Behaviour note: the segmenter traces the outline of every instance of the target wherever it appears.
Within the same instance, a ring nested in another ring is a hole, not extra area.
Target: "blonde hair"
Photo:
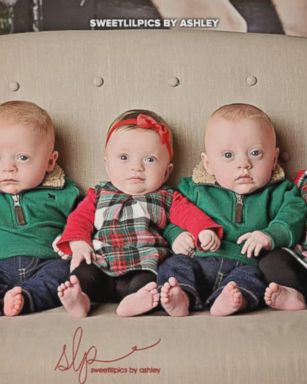
[[[33,129],[41,133],[45,134],[49,136],[53,147],[55,140],[55,132],[53,123],[47,111],[43,109],[36,104],[31,102],[18,100],[16,101],[10,101],[0,104],[0,121],[5,121],[9,123],[14,123],[23,125]]]
[[[267,114],[259,108],[255,106],[250,104],[240,103],[234,103],[232,104],[224,105],[216,110],[211,114],[210,119],[214,117],[221,117],[227,120],[232,121],[236,121],[247,118],[248,119],[255,119],[260,121],[275,130],[274,126],[271,120]]]
[[[245,119],[249,119],[256,120],[263,126],[269,129],[273,136],[275,144],[276,146],[276,134],[274,125],[268,115],[263,111],[259,108],[255,106],[250,104],[240,103],[231,103],[233,104],[224,105],[215,110],[211,115],[208,122],[207,127],[210,125],[211,120],[217,117],[222,118],[228,121],[236,122]],[[207,128],[204,133],[204,143],[206,149],[207,133],[208,129]]]

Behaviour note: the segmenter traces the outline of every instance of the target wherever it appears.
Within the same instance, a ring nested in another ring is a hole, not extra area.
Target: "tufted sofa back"
[[[166,119],[173,128],[175,136],[175,170],[170,182],[174,185],[181,175],[190,175],[193,167],[199,160],[204,129],[209,114],[222,104],[234,102],[245,102],[257,105],[268,113],[276,125],[281,153],[281,163],[291,178],[297,169],[307,166],[306,146],[307,132],[307,39],[273,35],[181,30],[167,31],[124,30],[120,31],[73,31],[32,33],[0,36],[0,102],[15,99],[34,101],[49,111],[56,125],[57,135],[57,148],[61,153],[60,164],[84,189],[105,177],[103,157],[105,136],[109,123],[120,113],[127,109],[138,108],[152,109]]]

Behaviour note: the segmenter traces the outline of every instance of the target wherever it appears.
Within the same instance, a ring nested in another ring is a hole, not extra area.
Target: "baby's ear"
[[[164,181],[165,182],[166,182],[174,168],[173,163],[169,163],[165,172]]]
[[[213,175],[214,175],[213,168],[212,170],[211,164],[206,153],[204,152],[201,153],[201,158],[203,166],[207,172],[208,174]]]
[[[274,161],[273,165],[273,169],[275,169],[277,165],[280,152],[280,149],[277,147],[276,146],[275,153]]]
[[[49,173],[53,171],[56,164],[56,162],[58,158],[59,154],[58,151],[53,151],[50,156],[48,162],[47,168],[47,172],[49,172]]]

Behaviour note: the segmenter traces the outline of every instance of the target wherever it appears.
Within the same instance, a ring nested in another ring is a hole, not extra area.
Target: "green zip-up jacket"
[[[306,212],[306,204],[300,196],[296,186],[284,178],[284,172],[279,166],[274,173],[269,184],[251,194],[241,195],[217,185],[211,176],[207,174],[201,164],[194,169],[193,177],[182,178],[179,183],[178,190],[197,206],[203,210],[218,223],[222,225],[224,230],[224,236],[222,240],[220,249],[215,252],[205,252],[200,249],[196,249],[195,256],[215,256],[239,260],[246,264],[256,264],[256,258],[249,258],[241,254],[243,244],[237,245],[237,240],[240,236],[248,232],[259,230],[270,236],[272,240],[272,249],[283,247],[291,247],[298,243],[304,231]],[[164,231],[165,237],[171,245],[176,238],[184,230],[170,223]]]
[[[70,179],[65,177],[63,171],[57,166],[55,170],[49,174],[41,185],[33,189],[22,191],[20,194],[14,195],[6,193],[0,193],[0,260],[15,256],[32,256],[42,258],[55,258],[60,257],[52,250],[52,243],[56,236],[62,232],[65,225],[67,216],[74,207],[79,195],[79,191],[74,182]]]

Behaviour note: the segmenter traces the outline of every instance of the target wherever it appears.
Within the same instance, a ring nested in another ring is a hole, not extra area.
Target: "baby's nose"
[[[144,168],[143,162],[139,161],[134,161],[131,166],[132,170],[137,171],[142,171]]]
[[[4,163],[3,161],[2,168],[3,172],[12,172],[16,171],[17,168],[15,163],[11,161],[5,161]]]
[[[248,156],[243,156],[239,158],[238,164],[239,168],[246,168],[248,169],[252,167],[252,164]]]

